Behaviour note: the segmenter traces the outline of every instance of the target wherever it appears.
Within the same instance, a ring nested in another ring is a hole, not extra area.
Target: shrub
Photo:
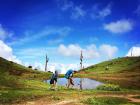
[[[111,97],[97,97],[99,98],[95,97],[93,98],[89,98],[85,100],[82,101],[82,103],[90,105],[123,105],[121,104],[125,105],[124,104],[126,105],[128,102],[128,100],[123,98]]]
[[[109,84],[104,84],[99,86],[95,89],[100,90],[113,91],[120,91],[120,89],[119,85]]]
[[[32,69],[32,66],[29,66],[27,67]]]

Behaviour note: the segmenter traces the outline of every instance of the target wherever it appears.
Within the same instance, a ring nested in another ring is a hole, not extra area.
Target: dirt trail
[[[130,100],[132,102],[140,102],[140,99],[133,98],[136,96],[140,96],[138,95],[133,95],[129,94],[131,95],[96,95],[96,97],[113,97],[124,98]]]
[[[58,102],[59,101],[55,102],[57,101],[50,102],[47,98],[41,98],[41,99],[33,101],[27,102],[23,104],[24,103],[20,104],[17,105],[21,105],[84,105],[78,101],[81,101],[77,99],[71,100],[65,100]],[[140,99],[134,98],[136,96],[140,96],[138,95],[134,95],[130,94],[124,95],[114,95],[110,94],[106,95],[101,94],[97,94],[96,97],[113,97],[124,98],[130,100],[131,102],[135,102],[135,103],[139,102],[140,104]],[[88,98],[86,95],[84,98]]]
[[[55,103],[57,102],[49,103],[47,102],[49,101],[43,101],[39,100],[39,101],[32,102],[28,102],[21,105],[82,105],[84,104],[79,104],[81,103],[77,104],[78,103],[77,100],[66,100],[62,101]]]
[[[62,101],[54,104],[48,104],[51,105],[75,105],[73,104],[77,102],[77,100],[64,100],[66,101]]]

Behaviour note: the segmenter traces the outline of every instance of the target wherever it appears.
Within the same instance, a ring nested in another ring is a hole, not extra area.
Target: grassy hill
[[[49,86],[41,81],[44,79],[45,79],[49,78],[51,74],[50,73],[42,72],[30,69],[21,65],[15,63],[11,61],[6,60],[0,57],[0,103],[11,102],[13,102],[21,100],[41,96],[39,95],[44,95],[45,92],[44,92],[48,87]]]
[[[140,57],[124,57],[122,58],[118,58],[111,60],[100,63],[89,67],[81,70],[79,72],[77,75],[77,76],[93,78],[99,80],[109,83],[119,84],[119,85],[123,87],[131,89],[130,88],[140,89]]]
[[[120,100],[124,100],[128,99],[125,103],[131,103],[129,99],[129,97],[123,97],[126,95],[135,95],[140,96],[140,57],[133,57],[119,58],[97,64],[84,69],[80,71],[76,74],[73,76],[78,77],[91,78],[106,82],[107,83],[116,84],[122,87],[120,91],[93,90],[86,90],[80,91],[73,89],[67,89],[63,87],[59,87],[57,91],[52,91],[49,89],[49,85],[43,82],[44,79],[46,79],[50,78],[51,73],[42,72],[34,70],[28,68],[10,61],[8,61],[0,57],[0,105],[12,104],[16,105],[20,105],[25,104],[29,105],[31,104],[27,102],[35,102],[37,103],[33,105],[38,105],[41,103],[40,102],[44,104],[52,103],[56,104],[58,102],[69,101],[70,99],[70,103],[71,105],[71,100],[76,99],[73,101],[74,105],[85,105],[85,103],[93,104],[95,101],[100,102],[100,97],[104,98],[103,99],[102,105],[106,102],[111,102],[107,100],[114,98],[112,97],[116,96],[121,95],[119,96],[123,98]],[[117,97],[115,97],[112,102],[111,104],[112,105],[112,103],[118,103],[119,101]],[[104,96],[102,95],[107,95],[110,94],[109,99],[105,98],[109,96]],[[139,103],[134,103],[131,105],[139,105]],[[94,97],[99,96],[99,99]],[[38,100],[37,102],[37,98],[41,98]],[[125,105],[123,104],[118,104],[121,105]]]

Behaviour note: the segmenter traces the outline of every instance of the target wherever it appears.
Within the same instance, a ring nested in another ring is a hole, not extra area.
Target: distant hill
[[[94,65],[91,66],[81,70],[80,72],[84,72],[88,73],[92,72],[101,73],[106,73],[107,70],[107,73],[111,73],[112,71],[112,73],[116,72],[120,72],[124,70],[129,70],[134,71],[131,69],[136,68],[138,68],[139,70],[140,66],[140,57],[124,57],[122,58],[118,58],[107,61],[102,62],[98,64]]]
[[[93,78],[96,79],[110,83],[118,84],[122,86],[122,87],[129,88],[135,88],[140,89],[140,57],[125,57],[121,58],[118,58],[107,61],[94,65],[91,66],[81,70],[76,74],[77,76]]]
[[[11,61],[9,61],[5,59],[0,57],[0,88],[13,87],[20,87],[20,84],[22,87],[22,83],[21,80],[26,79],[35,79],[42,80],[49,77],[50,75],[50,73],[47,73],[31,69],[32,68],[28,68],[19,64],[15,63]]]

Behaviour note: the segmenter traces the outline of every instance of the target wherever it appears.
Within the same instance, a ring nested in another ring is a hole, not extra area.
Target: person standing
[[[57,86],[58,71],[56,69],[54,74],[53,72],[51,79],[50,80],[51,87],[50,88],[50,89],[55,90],[56,90]]]
[[[72,78],[74,73],[77,71],[75,71],[70,69],[70,70],[67,71],[65,75],[65,77],[68,81],[67,86],[68,89],[70,86],[70,85],[74,86],[74,82]]]

